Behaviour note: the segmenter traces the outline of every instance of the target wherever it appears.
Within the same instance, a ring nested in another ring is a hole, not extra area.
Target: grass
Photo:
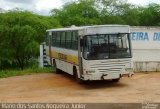
[[[47,67],[49,68],[29,68],[22,70],[0,70],[0,78],[5,78],[13,76],[28,75],[40,73],[49,73],[53,72],[53,68]]]

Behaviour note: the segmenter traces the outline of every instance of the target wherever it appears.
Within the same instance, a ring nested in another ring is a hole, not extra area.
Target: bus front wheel
[[[112,79],[112,82],[117,83],[115,82],[119,82],[120,78],[116,78],[118,79]]]
[[[76,81],[81,84],[83,83],[83,79],[82,81],[78,76],[77,70],[76,67],[73,67],[73,74]]]

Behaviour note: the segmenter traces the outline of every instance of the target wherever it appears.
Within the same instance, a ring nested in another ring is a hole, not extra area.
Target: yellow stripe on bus
[[[68,62],[73,64],[78,65],[79,64],[78,59],[78,57],[71,55],[69,55],[57,52],[53,51],[51,51],[51,57],[54,58]],[[49,53],[50,52],[46,53],[49,54]]]

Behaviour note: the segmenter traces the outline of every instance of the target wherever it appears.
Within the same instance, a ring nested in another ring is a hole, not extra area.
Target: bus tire
[[[76,67],[73,67],[73,72],[75,80],[79,83],[82,84],[84,81],[79,78],[78,75]]]
[[[52,62],[54,69],[55,67],[55,72],[56,74],[60,74],[61,72],[62,71],[58,69],[56,63],[55,59],[54,58]]]
[[[116,78],[118,79],[112,79],[112,82],[116,83],[119,82],[120,78]]]
[[[56,72],[54,73],[59,74],[61,73],[61,70],[57,68],[56,67]]]

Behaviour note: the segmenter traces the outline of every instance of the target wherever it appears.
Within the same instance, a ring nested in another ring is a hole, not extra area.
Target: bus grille
[[[106,61],[95,64],[91,64],[90,67],[91,68],[98,70],[100,73],[118,73],[122,71],[127,64],[131,65],[130,64],[130,60],[125,60],[121,61]]]

